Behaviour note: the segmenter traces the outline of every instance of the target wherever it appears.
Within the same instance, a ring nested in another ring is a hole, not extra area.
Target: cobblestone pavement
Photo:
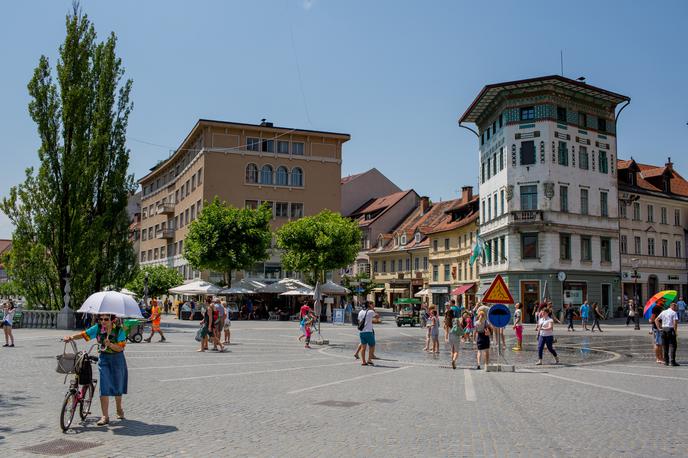
[[[517,354],[508,350],[506,360],[517,365],[517,373],[490,373],[474,370],[474,352],[469,345],[462,349],[459,370],[451,370],[445,347],[437,358],[422,352],[424,330],[386,323],[376,328],[379,358],[377,367],[361,367],[352,357],[358,336],[354,327],[323,325],[323,334],[331,344],[306,351],[296,340],[297,324],[278,322],[233,322],[231,347],[227,353],[196,353],[195,325],[170,319],[167,323],[168,343],[129,344],[125,352],[129,367],[129,393],[125,398],[126,421],[113,420],[109,428],[98,428],[99,405],[84,424],[77,424],[65,435],[58,427],[60,406],[66,389],[61,375],[55,373],[55,355],[63,350],[57,339],[64,332],[49,330],[15,330],[17,347],[0,351],[0,456],[39,456],[22,449],[55,440],[67,440],[97,445],[77,455],[142,457],[157,456],[345,456],[685,456],[688,445],[685,413],[688,406],[688,342],[680,328],[678,369],[655,365],[646,326],[639,332],[621,325],[603,326],[605,333],[557,331],[563,365],[535,367],[533,327],[526,327],[526,351]],[[507,348],[513,346],[511,330],[507,330]]]

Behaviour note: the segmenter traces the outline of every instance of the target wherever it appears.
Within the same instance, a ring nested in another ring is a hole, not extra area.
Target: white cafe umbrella
[[[239,286],[233,286],[233,287],[221,289],[217,294],[222,295],[230,295],[251,294],[255,294],[255,291]]]
[[[320,285],[320,290],[322,294],[333,296],[341,296],[349,294],[350,290],[343,286],[337,284],[330,280],[327,280],[324,284]]]
[[[101,291],[93,294],[87,298],[78,311],[78,312],[96,314],[110,314],[119,317],[144,318],[137,303],[132,297],[120,292],[112,291]]]
[[[190,295],[210,295],[219,294],[220,288],[213,284],[205,281],[197,280],[192,282],[175,287],[168,290],[171,294]]]
[[[313,290],[314,289],[301,287],[296,289],[289,290],[279,294],[281,296],[311,296],[314,294]]]

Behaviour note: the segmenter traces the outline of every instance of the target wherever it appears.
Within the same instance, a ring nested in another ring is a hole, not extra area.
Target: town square
[[[688,395],[688,309],[688,186],[686,58],[682,44],[688,4],[671,0],[651,4],[584,1],[577,10],[558,2],[343,2],[316,0],[116,2],[38,0],[5,5],[2,88],[0,170],[0,307],[3,341],[0,350],[0,453],[4,456],[148,457],[153,456],[634,456],[686,456]]]

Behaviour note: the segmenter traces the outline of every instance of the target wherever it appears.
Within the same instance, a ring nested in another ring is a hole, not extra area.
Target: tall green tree
[[[231,286],[231,276],[233,271],[250,268],[256,263],[268,259],[272,236],[270,227],[271,211],[267,205],[263,205],[257,209],[240,209],[227,205],[216,197],[213,201],[204,206],[198,218],[191,223],[184,245],[184,256],[195,269],[216,271],[224,274],[226,284]]]
[[[361,246],[361,240],[362,234],[356,222],[331,211],[324,210],[317,215],[301,218],[283,225],[277,232],[277,242],[279,247],[284,250],[282,261],[283,266],[288,270],[300,271],[311,276],[310,281],[324,281],[326,271],[343,268],[354,262]]]
[[[63,306],[66,267],[70,266],[72,305],[77,306],[89,294],[106,286],[122,286],[132,275],[135,258],[128,236],[127,198],[134,187],[133,176],[128,175],[129,152],[125,145],[126,130],[132,105],[129,98],[132,82],[125,79],[121,60],[116,54],[116,37],[111,33],[105,41],[98,43],[94,26],[75,2],[73,12],[66,17],[66,37],[59,50],[55,79],[47,57],[41,56],[28,87],[30,97],[29,112],[37,127],[40,143],[38,152],[40,163],[37,173],[29,168],[26,173],[26,181],[10,191],[9,197],[3,200],[2,209],[14,224],[13,244],[20,248],[12,253],[10,274],[19,284],[28,286],[32,281],[32,266],[39,264],[46,272],[46,280],[32,287],[38,291],[30,294],[35,300],[54,307]]]
[[[168,293],[169,289],[182,284],[184,280],[182,274],[175,269],[167,267],[163,265],[154,265],[141,268],[129,283],[127,283],[126,288],[142,297],[144,293],[144,279],[148,273],[148,291],[149,297],[158,297]]]

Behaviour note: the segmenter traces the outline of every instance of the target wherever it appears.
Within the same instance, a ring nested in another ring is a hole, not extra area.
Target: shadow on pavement
[[[178,431],[177,426],[167,425],[149,424],[141,421],[125,419],[126,420],[111,420],[111,423],[105,427],[95,426],[98,419],[94,417],[86,420],[77,426],[74,426],[67,432],[76,435],[89,432],[112,432],[114,435],[135,437],[160,435],[172,433]]]

